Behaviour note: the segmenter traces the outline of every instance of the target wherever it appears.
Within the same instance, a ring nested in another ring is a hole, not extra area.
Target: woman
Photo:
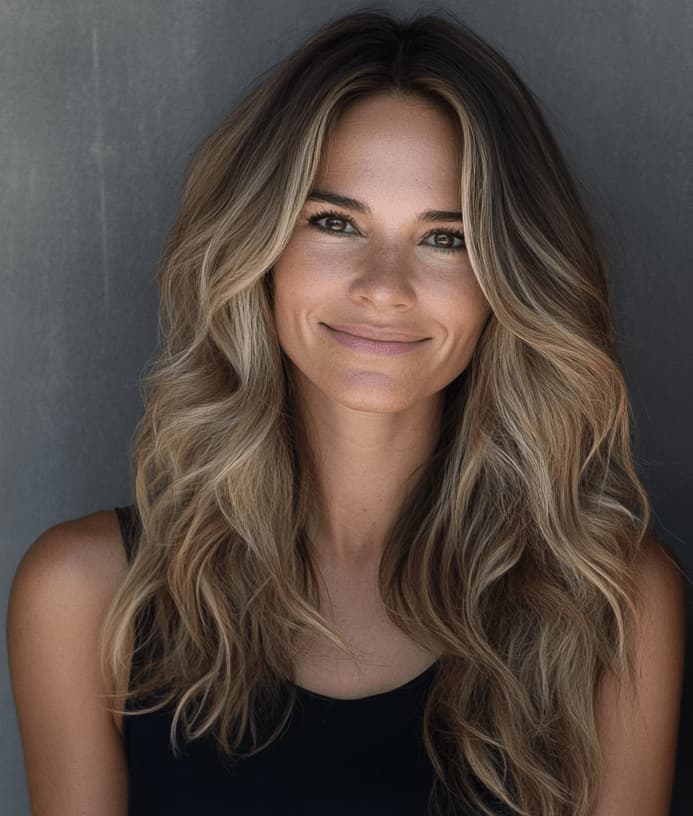
[[[532,96],[503,57],[445,12],[399,21],[381,11],[359,11],[330,23],[260,80],[203,146],[188,169],[180,210],[160,268],[162,350],[145,381],[145,410],[131,451],[135,504],[57,524],[33,543],[14,580],[9,623],[11,669],[32,801],[36,813],[190,813],[416,813],[659,816],[668,809],[674,765],[683,661],[683,582],[674,562],[652,535],[649,500],[633,468],[630,405],[616,349],[606,277],[596,238],[568,170]]]

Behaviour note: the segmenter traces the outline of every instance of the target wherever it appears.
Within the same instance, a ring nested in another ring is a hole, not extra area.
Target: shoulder
[[[106,704],[114,691],[99,670],[99,636],[105,612],[128,567],[115,511],[107,510],[58,523],[45,530],[30,545],[18,564],[11,587],[7,611],[7,646],[13,695],[22,743],[30,799],[37,812],[87,812],[96,800],[105,803],[103,814],[122,814],[126,806],[127,772],[123,743]]]
[[[112,510],[102,510],[84,516],[62,521],[44,530],[29,546],[17,566],[10,589],[7,620],[8,635],[15,640],[26,635],[28,626],[32,626],[32,634],[40,631],[49,637],[54,629],[63,628],[62,636],[70,635],[64,628],[81,628],[95,623],[95,612],[104,612],[127,569],[127,560],[116,513]]]
[[[49,638],[53,636],[69,637],[72,631],[95,626],[97,622],[96,613],[103,614],[127,568],[127,560],[116,513],[112,510],[102,510],[84,516],[62,521],[44,530],[29,546],[17,566],[11,586],[8,603],[7,626],[10,647],[28,636]]]
[[[680,691],[684,660],[686,617],[687,576],[672,554],[654,535],[650,534],[645,540],[634,564],[637,596],[636,601],[635,641],[634,645],[638,680],[637,695],[642,706],[650,706],[652,715],[659,704],[678,704],[678,695]]]
[[[668,812],[675,765],[684,668],[687,578],[675,559],[660,541],[650,535],[644,543],[634,565],[638,599],[634,638],[635,689],[624,689],[612,673],[603,676],[596,691],[595,710],[603,761],[603,772],[595,816],[617,815],[637,812],[647,816]]]
[[[62,598],[77,603],[106,601],[111,595],[127,569],[127,561],[116,513],[111,510],[102,510],[84,516],[59,522],[43,531],[29,546],[19,562],[12,581],[8,605],[8,616],[19,607],[29,606],[33,608],[55,604]]]
[[[648,640],[664,636],[666,645],[672,648],[678,647],[685,630],[686,595],[688,579],[683,570],[669,550],[653,535],[649,535],[644,542],[635,564],[638,598],[640,646],[647,644]]]
[[[655,716],[658,706],[678,706],[684,662],[686,615],[687,576],[672,554],[652,533],[644,541],[633,565],[636,596],[633,638],[634,664],[637,685],[632,696],[622,689],[614,676],[606,673],[597,690],[604,703],[602,713],[604,717],[613,715],[617,707],[624,708],[627,704],[636,706],[640,712]]]
[[[95,578],[99,582],[118,575],[126,569],[127,563],[116,512],[112,510],[101,510],[90,514],[60,522],[46,529],[31,543],[17,567],[16,578],[22,578],[29,572],[36,578],[48,574],[59,580],[66,580],[83,575]]]

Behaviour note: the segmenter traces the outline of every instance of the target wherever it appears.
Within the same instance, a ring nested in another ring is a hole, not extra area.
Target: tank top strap
[[[132,561],[136,550],[139,534],[141,527],[139,515],[134,504],[124,506],[117,506],[113,508],[117,515],[126,556],[128,563]]]
[[[156,651],[153,643],[146,644],[146,634],[151,626],[151,603],[138,611],[135,620],[135,629],[134,652],[131,663],[128,689],[133,687],[136,674],[149,662],[160,657]],[[141,530],[141,521],[135,505],[113,506],[117,516],[128,564],[132,563],[139,541],[139,537]],[[137,707],[139,703],[148,704],[154,700],[153,696],[141,697],[131,698],[126,701],[125,709],[129,711]],[[125,717],[123,722],[124,734],[127,742],[129,738],[130,717]]]

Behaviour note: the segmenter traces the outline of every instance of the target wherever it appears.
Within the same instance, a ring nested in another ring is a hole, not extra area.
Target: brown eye
[[[455,253],[463,250],[467,247],[464,238],[464,234],[458,230],[435,230],[426,235],[426,239],[433,237],[435,241],[434,249],[443,252],[450,252]],[[456,246],[453,245],[454,239],[458,239],[462,242]],[[445,236],[443,245],[439,241],[439,236]]]
[[[341,219],[333,217],[328,217],[324,220],[326,221],[326,225],[328,229],[331,229],[335,222],[340,222],[343,224],[347,223]],[[339,231],[343,231],[343,229],[341,230],[337,230]]]
[[[347,232],[343,229],[334,229],[330,226],[323,226],[317,222],[324,220],[329,224],[333,224],[336,222],[353,226],[351,219],[334,211],[325,211],[312,216],[307,220],[318,229],[335,234],[342,233],[348,235],[355,234]]]

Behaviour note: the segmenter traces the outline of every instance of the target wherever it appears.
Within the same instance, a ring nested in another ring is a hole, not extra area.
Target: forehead
[[[452,203],[456,202],[459,194],[460,133],[451,116],[427,99],[418,96],[403,98],[382,93],[353,102],[340,116],[326,145],[315,185],[356,196],[356,189],[385,190],[397,195],[414,190],[421,192],[428,189],[439,195],[453,197]]]

